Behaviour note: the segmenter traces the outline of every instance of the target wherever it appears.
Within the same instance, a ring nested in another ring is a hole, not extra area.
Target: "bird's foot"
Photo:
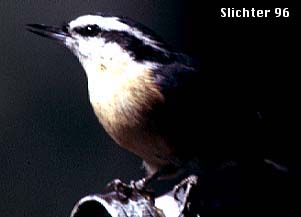
[[[146,189],[146,185],[145,184],[146,180],[147,179],[143,178],[137,181],[132,180],[130,183],[130,186],[133,186],[131,187],[138,191],[144,191]]]
[[[112,191],[116,192],[119,199],[121,199],[125,200],[131,197],[133,193],[133,189],[134,190],[131,185],[128,185],[124,183],[120,180],[119,179],[115,179],[107,184],[106,189],[108,191]]]
[[[141,195],[145,197],[146,199],[150,200],[154,200],[154,193],[149,187],[148,189],[148,185],[149,183],[147,178],[143,178],[137,181],[131,181],[130,185],[131,185],[133,189]]]
[[[181,216],[186,216],[185,213],[189,212],[191,204],[191,202],[190,198],[192,189],[198,184],[198,177],[194,175],[190,175],[190,176],[181,181],[179,184],[174,187],[173,191],[173,195],[176,201],[177,201],[181,202],[180,215]],[[179,196],[180,192],[183,189],[181,196]]]
[[[147,199],[151,200],[153,198],[152,194],[153,194],[151,190],[149,190],[146,186],[146,179],[144,178],[137,181],[131,181],[130,184],[126,184],[121,181],[122,180],[116,179],[107,184],[107,189],[108,189],[117,193],[118,197],[121,199],[126,200],[133,196],[135,193],[143,196]]]

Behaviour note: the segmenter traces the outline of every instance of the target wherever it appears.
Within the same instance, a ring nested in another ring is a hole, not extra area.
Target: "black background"
[[[297,88],[299,84],[297,77],[301,67],[297,67],[297,58],[300,59],[300,36],[297,32],[297,9],[288,3],[259,5],[249,4],[234,6],[272,10],[276,7],[289,7],[290,18],[220,18],[220,7],[233,7],[233,4],[213,2],[209,4],[170,0],[133,0],[129,1],[115,0],[99,0],[81,1],[77,0],[53,1],[12,0],[0,2],[0,156],[0,215],[4,217],[13,216],[33,217],[38,216],[68,216],[75,202],[83,196],[92,193],[101,192],[108,181],[118,177],[125,181],[140,178],[144,174],[140,169],[140,159],[117,147],[98,124],[89,105],[86,80],[83,69],[69,51],[51,41],[36,36],[25,31],[24,24],[32,23],[60,24],[80,15],[99,11],[119,15],[128,16],[143,23],[153,29],[174,47],[199,59],[205,72],[209,74],[217,91],[226,96],[225,107],[230,106],[234,109],[247,109],[262,112],[265,131],[264,144],[257,150],[263,154],[268,155],[291,167],[298,168],[297,136],[299,123],[297,117],[300,110],[298,106],[300,99]]]

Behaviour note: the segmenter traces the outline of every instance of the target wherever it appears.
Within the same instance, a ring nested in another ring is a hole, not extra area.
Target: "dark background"
[[[99,11],[119,15],[128,16],[143,23],[153,29],[174,47],[187,53],[201,60],[204,72],[209,74],[216,91],[222,93],[226,98],[225,106],[230,106],[234,109],[248,109],[254,111],[262,111],[265,134],[264,140],[256,150],[263,156],[268,155],[293,168],[298,168],[297,134],[300,123],[297,118],[299,110],[298,103],[300,99],[297,89],[299,85],[297,74],[300,70],[296,63],[300,56],[300,36],[297,32],[296,8],[286,4],[246,5],[242,6],[266,9],[272,9],[278,6],[289,7],[291,14],[290,18],[248,19],[220,19],[220,8],[234,6],[226,3],[220,4],[215,2],[210,5],[203,3],[198,4],[187,1],[164,0],[98,0],[82,1],[78,0],[52,1],[13,0],[0,2],[0,164],[0,215],[4,217],[13,216],[33,217],[68,216],[76,201],[87,194],[101,192],[108,181],[118,177],[125,181],[140,178],[144,174],[140,169],[140,159],[117,147],[98,124],[90,107],[87,94],[87,86],[84,72],[75,58],[69,51],[51,41],[36,36],[25,31],[24,24],[31,23],[60,24],[83,14]]]

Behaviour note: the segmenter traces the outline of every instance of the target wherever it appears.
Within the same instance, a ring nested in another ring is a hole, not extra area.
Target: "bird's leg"
[[[106,188],[107,190],[116,192],[119,198],[125,200],[131,197],[133,192],[133,189],[131,185],[128,185],[124,183],[120,180],[119,179],[115,179],[107,184]]]
[[[189,200],[193,187],[197,185],[198,183],[198,177],[194,175],[190,175],[190,176],[181,181],[178,185],[175,186],[173,190],[174,199],[181,202],[180,215],[178,216],[185,216],[185,213],[190,211],[189,210],[191,205],[191,201]],[[184,189],[184,193],[181,197],[183,198],[181,198],[178,196],[179,192],[181,189]]]
[[[160,170],[158,171],[153,174],[147,176],[137,181],[132,181],[131,184],[136,190],[141,191],[145,191],[147,190],[147,186],[153,181],[154,181],[159,177],[162,175],[162,171]]]
[[[122,180],[116,179],[112,181],[106,186],[108,190],[117,192],[120,197],[121,198],[126,199],[130,198],[133,194],[133,193],[137,193],[149,199],[153,199],[153,192],[148,187],[152,182],[157,180],[158,178],[166,176],[166,174],[170,174],[170,172],[174,169],[170,167],[163,167],[161,168],[155,172],[137,181],[131,181],[130,184],[126,184],[121,181]]]
[[[141,179],[137,181],[131,181],[130,184],[126,184],[121,181],[122,180],[116,179],[112,181],[107,184],[107,191],[108,189],[111,191],[115,191],[121,199],[125,199],[125,200],[131,197],[134,192],[136,192],[148,198],[152,198],[152,193],[147,187],[151,182],[155,180],[162,174],[161,171],[160,171]]]

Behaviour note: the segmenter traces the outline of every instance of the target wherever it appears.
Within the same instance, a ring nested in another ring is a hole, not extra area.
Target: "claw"
[[[106,188],[108,191],[112,191],[116,192],[119,199],[126,200],[130,198],[135,193],[137,193],[143,196],[147,199],[149,200],[153,200],[153,196],[151,191],[150,190],[146,188],[146,181],[147,181],[144,177],[143,179],[136,181],[131,181],[129,185],[122,182],[121,180],[117,179],[114,180],[108,183]]]
[[[131,181],[131,185],[133,189],[141,195],[145,197],[148,200],[154,202],[154,192],[150,189],[148,187],[148,182],[147,178],[143,178],[137,181]]]
[[[146,188],[146,180],[147,179],[143,178],[137,181],[131,181],[131,186],[133,186],[133,188],[134,188],[138,191],[144,191]]]
[[[191,203],[189,200],[189,198],[192,188],[198,184],[198,177],[194,175],[191,175],[183,180],[177,185],[174,187],[173,192],[174,199],[181,202],[180,215],[180,216],[184,216],[184,215],[188,209],[189,210]],[[179,191],[182,189],[184,189],[184,194],[181,199],[178,197]]]
[[[125,199],[125,200],[131,197],[132,193],[133,193],[134,189],[131,185],[128,185],[124,183],[120,180],[118,179],[116,179],[108,183],[106,188],[117,193],[118,197],[121,199]]]

